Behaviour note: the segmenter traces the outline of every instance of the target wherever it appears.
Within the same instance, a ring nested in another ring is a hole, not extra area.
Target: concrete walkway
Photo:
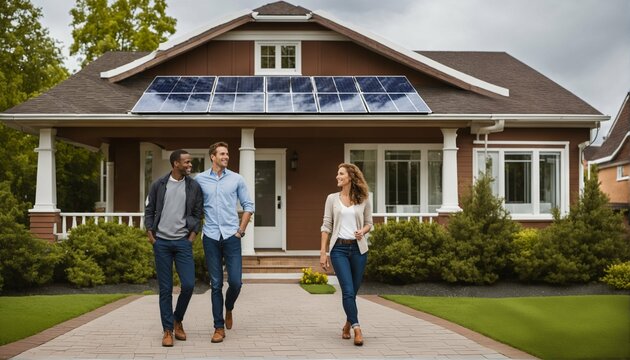
[[[341,327],[345,321],[339,291],[333,295],[310,295],[295,284],[248,284],[244,285],[234,312],[234,328],[228,331],[223,343],[213,344],[209,341],[213,331],[209,292],[193,296],[183,323],[188,336],[188,341],[176,341],[173,348],[162,347],[157,295],[144,296],[36,347],[17,355],[14,359],[173,359],[196,358],[290,358],[303,359],[374,358],[480,359],[532,358],[531,356],[488,339],[480,335],[424,314],[393,305],[373,297],[361,297],[358,302],[365,344],[361,347],[354,346],[351,340],[341,340]]]

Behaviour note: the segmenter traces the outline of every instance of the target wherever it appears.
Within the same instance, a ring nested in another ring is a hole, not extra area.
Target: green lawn
[[[129,296],[122,294],[109,294],[103,295],[82,294],[78,295],[48,295],[42,296],[0,297],[0,346],[33,335],[64,321],[71,319],[124,297]]]
[[[426,297],[398,295],[388,295],[383,298],[435,315],[466,327],[543,359],[630,359],[630,296],[616,295],[506,298],[493,299],[483,298]]]
[[[300,284],[301,287],[308,292],[312,294],[334,294],[336,289],[332,286],[328,284]]]

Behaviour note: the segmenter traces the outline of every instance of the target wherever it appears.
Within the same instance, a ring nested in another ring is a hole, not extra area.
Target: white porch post
[[[251,199],[255,201],[255,157],[254,136],[255,129],[244,129],[241,130],[241,137],[240,158],[239,163],[240,165],[239,172],[244,178]],[[254,245],[254,220],[253,216],[246,230],[246,235],[241,241],[243,255],[251,255],[255,254]]]
[[[56,185],[56,177],[55,150],[54,145],[56,130],[50,128],[40,129],[39,142],[39,147],[34,150],[38,153],[37,175],[36,184],[36,194],[34,207],[29,211],[34,212],[60,212],[57,208]]]
[[[114,212],[114,162],[108,161],[106,164],[106,212]]]
[[[462,210],[459,206],[458,201],[458,187],[457,164],[457,151],[458,149],[456,145],[457,129],[447,128],[442,128],[441,130],[443,134],[443,158],[442,181],[442,205],[438,210],[437,208],[438,213],[451,213],[458,212]]]

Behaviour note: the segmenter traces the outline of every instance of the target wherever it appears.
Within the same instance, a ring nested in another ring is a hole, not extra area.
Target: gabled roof
[[[599,147],[593,146],[585,149],[585,158],[590,161],[599,164],[611,161],[613,161],[618,153],[626,143],[630,143],[630,93],[629,91],[623,102],[618,114],[613,123],[603,143]]]
[[[417,87],[420,94],[435,114],[490,114],[575,115],[602,116],[599,112],[570,92],[505,52],[461,52],[421,51],[423,56],[477,77],[511,89],[510,97],[490,97],[448,86]],[[94,61],[66,80],[38,97],[29,100],[6,111],[8,114],[125,114],[131,110],[151,81],[151,77],[137,76],[115,83],[100,78],[100,72],[129,63],[146,56],[148,52],[108,52]]]
[[[216,21],[209,25],[198,29],[187,35],[166,42],[160,45],[158,49],[142,58],[128,64],[102,72],[101,77],[106,78],[113,82],[118,82],[164,62],[186,51],[196,47],[218,36],[249,22],[262,21],[270,21],[313,22],[334,31],[367,48],[379,54],[462,89],[489,96],[509,96],[509,89],[487,82],[442,64],[436,61],[392,43],[368,31],[341,21],[322,11],[310,11],[306,9],[283,1],[279,1],[261,7],[253,11],[245,10]]]

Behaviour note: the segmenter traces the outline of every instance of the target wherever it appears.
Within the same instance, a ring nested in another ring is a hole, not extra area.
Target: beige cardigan
[[[321,232],[325,232],[331,234],[329,245],[329,252],[333,248],[337,240],[341,225],[339,219],[341,211],[340,192],[329,194],[326,200],[323,221],[321,228]],[[372,218],[372,205],[368,198],[367,200],[360,204],[356,204],[354,207],[356,223],[358,229],[360,229],[366,225],[370,225],[370,229],[373,223]],[[361,240],[357,242],[361,254],[368,252],[368,234],[366,233]]]

